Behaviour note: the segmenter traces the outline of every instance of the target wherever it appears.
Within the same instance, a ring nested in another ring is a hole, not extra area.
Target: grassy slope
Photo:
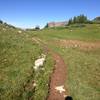
[[[38,31],[33,31],[33,33],[36,37],[38,34],[38,37],[42,38],[44,40],[48,40],[55,39],[53,40],[58,39],[75,39],[87,41],[93,41],[100,40],[100,24],[89,24],[91,25],[86,25],[86,27],[79,28],[73,27],[64,28],[52,29],[45,29],[41,31],[36,32]]]
[[[31,37],[26,33],[25,32],[21,33],[18,33],[18,29],[11,29],[7,27],[3,26],[5,25],[0,25],[0,100],[26,100],[31,97],[36,99],[33,100],[40,100],[38,97],[41,97],[41,100],[42,100],[43,100],[46,98],[48,91],[48,87],[49,86],[45,87],[47,83],[48,85],[49,80],[49,76],[51,72],[53,64],[53,62],[50,56],[47,56],[47,58],[44,68],[45,66],[45,71],[41,72],[37,75],[38,74],[34,72],[33,68],[35,59],[37,59],[41,54],[43,52],[40,46],[32,41]],[[35,80],[36,80],[37,88],[36,86],[36,90],[34,93],[34,89],[30,86],[32,86],[32,81]],[[46,78],[45,76],[46,73]],[[44,79],[45,77],[45,81]]]
[[[74,99],[75,100],[95,100],[93,99],[99,100],[100,98],[100,86],[99,88],[100,84],[99,80],[100,78],[100,55],[99,57],[100,53],[100,50],[92,51],[84,51],[83,49],[83,51],[77,48],[76,49],[70,48],[68,49],[56,47],[53,47],[56,52],[60,53],[63,57],[67,66],[68,70],[68,81],[66,81],[66,85],[68,84],[69,91],[72,96]]]
[[[62,48],[58,46],[55,44],[49,44],[50,41],[58,39],[77,39],[87,41],[93,41],[100,40],[100,25],[96,24],[97,25],[87,25],[86,27],[80,28],[70,27],[66,29],[47,29],[40,31],[36,31],[27,33],[23,32],[23,34],[18,33],[18,30],[7,28],[6,32],[3,29],[4,26],[0,26],[0,77],[0,99],[3,100],[13,100],[11,99],[18,100],[26,100],[30,97],[34,99],[35,100],[45,100],[46,97],[48,92],[48,88],[49,76],[52,71],[53,62],[49,54],[47,57],[47,59],[44,66],[45,70],[44,71],[40,71],[37,73],[35,73],[32,67],[33,67],[34,61],[43,51],[42,51],[40,46],[35,43],[31,41],[34,36],[38,37],[42,39],[47,42],[50,47],[57,52],[59,52],[63,57],[65,61],[68,68],[68,87],[71,95],[73,96],[74,100],[95,100],[93,99],[99,100],[100,88],[99,89],[100,84],[99,81],[100,73],[99,75],[100,69],[100,59],[99,54],[100,56],[100,50],[91,51],[87,51],[81,50],[77,48]],[[31,89],[30,88],[30,84],[32,80],[36,80],[37,86],[35,90]],[[23,86],[27,84],[28,89],[24,90]]]
[[[86,25],[86,27],[80,28],[71,27],[67,29],[47,29],[40,31],[31,33],[33,34],[30,34],[38,37],[45,41],[51,48],[57,52],[59,52],[63,57],[66,63],[68,70],[68,81],[67,81],[70,94],[73,96],[74,100],[100,100],[100,80],[100,73],[99,75],[100,69],[100,59],[99,54],[100,56],[100,50],[88,51],[81,50],[78,48],[60,48],[62,47],[55,45],[57,44],[49,44],[50,41],[58,39],[74,39],[88,41],[95,41],[100,40],[100,24],[95,24],[91,25]],[[71,30],[73,31],[70,31]]]

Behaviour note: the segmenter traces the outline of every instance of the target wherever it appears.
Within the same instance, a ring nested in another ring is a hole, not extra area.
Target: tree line
[[[0,20],[0,24],[2,24],[8,27],[13,28],[15,29],[16,27],[12,25],[2,21],[3,20]]]
[[[68,25],[73,24],[82,24],[82,23],[86,24],[87,23],[92,24],[93,22],[88,19],[87,16],[86,16],[82,14],[82,15],[72,17],[74,18],[69,19],[68,24]]]

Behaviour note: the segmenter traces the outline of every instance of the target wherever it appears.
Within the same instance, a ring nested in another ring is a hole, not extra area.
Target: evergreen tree
[[[4,21],[0,20],[0,24],[3,24],[3,22]]]
[[[78,17],[74,16],[73,21],[73,23],[77,23],[77,18]]]
[[[48,22],[45,27],[43,28],[48,28]]]
[[[35,30],[39,30],[40,28],[41,27],[37,26],[36,25]]]
[[[82,24],[80,23],[88,23],[89,21],[86,16],[85,17],[82,13],[82,15],[76,16],[74,16],[74,18],[69,20],[68,23],[68,25],[78,23]]]
[[[79,18],[79,23],[86,23],[87,21],[87,17],[83,15],[80,15]]]
[[[71,19],[69,19],[68,24],[69,25],[73,23],[73,20]]]

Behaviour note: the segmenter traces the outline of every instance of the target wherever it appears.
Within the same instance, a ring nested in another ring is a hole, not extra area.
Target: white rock
[[[39,66],[37,67],[42,66],[43,66],[43,64],[45,60],[45,58],[39,58],[41,59],[37,59],[35,62],[35,66]]]
[[[18,31],[18,33],[22,33],[22,31]]]
[[[77,43],[76,45],[75,43],[75,48],[78,47]]]
[[[35,62],[35,64],[34,69],[37,70],[38,70],[41,65],[42,67],[46,58],[46,55],[42,55],[42,58],[37,59]]]
[[[36,87],[38,85],[35,83],[34,82],[33,87]]]
[[[6,31],[5,27],[4,29],[3,27],[3,31]]]
[[[60,92],[60,93],[65,92],[64,86],[63,85],[61,86],[57,86],[55,89]]]

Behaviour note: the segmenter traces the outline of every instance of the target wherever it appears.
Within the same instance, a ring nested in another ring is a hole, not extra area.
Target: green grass
[[[51,57],[49,57],[48,56],[47,61],[44,67],[46,69],[43,71],[38,72],[40,73],[36,73],[36,78],[35,76],[36,83],[39,85],[36,87],[35,96],[34,94],[34,99],[32,100],[46,100],[48,95],[49,86],[50,78],[51,73],[52,74],[54,63]]]
[[[100,24],[90,24],[88,25],[89,24],[85,25],[86,26],[81,28],[79,27],[74,27],[68,26],[70,27],[62,29],[60,28],[61,29],[55,28],[56,29],[52,28],[48,29],[44,29],[40,31],[30,32],[32,36],[35,35],[33,36],[37,36],[44,40],[48,40],[63,39],[76,39],[86,41],[93,41],[100,40]]]
[[[99,74],[100,70],[100,49],[90,50],[84,50],[77,48],[67,48],[61,47],[57,45],[53,44],[49,44],[48,42],[48,46],[54,50],[56,52],[60,54],[63,58],[66,64],[68,76],[67,74],[66,85],[66,86],[68,89],[68,91],[73,98],[75,100],[99,100],[100,98],[100,72]]]
[[[34,61],[44,52],[41,46],[41,45],[38,44],[32,41],[33,36],[34,37],[38,37],[43,41],[47,43],[48,47],[62,55],[63,58],[66,64],[68,71],[68,80],[66,80],[66,85],[68,88],[69,92],[72,96],[74,100],[100,100],[100,73],[100,56],[99,58],[100,53],[100,49],[90,50],[84,50],[77,48],[67,48],[61,47],[58,45],[54,43],[52,45],[52,41],[50,44],[50,41],[55,40],[66,39],[81,40],[89,42],[98,41],[100,40],[100,24],[92,24],[88,25],[88,24],[83,27],[79,27],[76,25],[69,26],[66,28],[59,28],[45,29],[37,31],[27,31],[29,32],[22,31],[22,33],[18,33],[18,29],[16,29],[10,28],[0,24],[0,100],[26,100],[30,99],[37,100],[45,100],[48,94],[48,88],[49,78],[53,68],[54,64],[53,59],[52,61],[51,55],[47,54],[46,62],[45,62],[44,66],[45,70],[40,70],[36,73],[33,68],[34,64]],[[35,81],[37,85],[35,89],[32,86],[32,82]],[[7,30],[3,30],[4,27]]]
[[[77,49],[70,48],[70,49],[61,48],[57,47],[53,47],[54,50],[62,55],[62,57],[63,57],[67,67],[68,75],[68,80],[66,80],[66,86],[68,87],[70,95],[72,96],[74,100],[99,100],[100,98],[100,72],[99,74],[100,70],[100,59],[99,54],[100,56],[100,50],[91,51],[87,51],[81,50],[77,48]]]
[[[40,96],[42,99],[38,99],[39,100],[44,100],[43,98],[45,98],[47,96],[48,86],[44,88],[45,85],[48,84],[49,80],[49,77],[52,70],[53,62],[49,55],[47,55],[47,58],[45,64],[45,72],[39,72],[39,77],[36,72],[35,74],[33,67],[34,66],[34,62],[43,52],[42,48],[36,43],[32,41],[32,37],[27,34],[26,32],[22,31],[22,33],[18,33],[18,30],[20,29],[14,29],[3,26],[5,25],[0,25],[0,100],[27,100],[34,97],[35,98]],[[37,85],[36,89],[39,88],[36,92],[34,88],[32,88],[32,82],[33,80],[37,80]],[[42,96],[41,97],[40,95],[39,91],[41,91],[43,92]],[[42,78],[46,75],[44,74],[48,75],[45,77],[45,81],[44,78]],[[3,28],[5,29],[7,30],[3,30]],[[39,84],[42,83],[43,85]],[[36,99],[34,99],[34,100],[38,100]]]
[[[91,25],[86,25],[83,27],[82,28],[73,26],[68,27],[65,29],[56,29],[58,28],[52,29],[47,29],[35,32],[31,32],[30,35],[33,36],[38,37],[45,42],[46,42],[46,44],[56,52],[57,52],[62,55],[66,64],[68,71],[68,80],[66,80],[66,85],[68,88],[70,94],[73,98],[75,100],[100,100],[100,64],[100,56],[99,58],[100,53],[100,49],[88,50],[84,50],[77,48],[67,48],[61,47],[58,45],[51,42],[50,44],[50,41],[55,40],[66,39],[73,40],[75,39],[89,42],[98,41],[100,40],[100,24],[89,24]]]

